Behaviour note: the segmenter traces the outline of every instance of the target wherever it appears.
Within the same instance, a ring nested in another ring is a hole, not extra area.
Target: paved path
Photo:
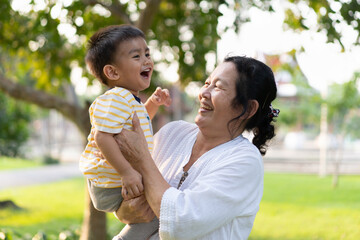
[[[16,170],[0,171],[0,191],[6,189],[24,186],[34,185],[64,180],[69,178],[82,176],[82,175],[78,167],[78,162],[68,162],[58,165],[52,165],[41,167]],[[275,152],[271,152],[264,158],[264,168],[265,172],[305,173],[318,174],[319,164],[317,159],[318,153],[309,152],[308,154],[296,152],[287,152],[279,151],[279,153]],[[360,160],[358,154],[354,157],[349,157],[340,164],[340,174],[360,174]],[[329,162],[327,166],[327,174],[333,174],[334,163]]]
[[[0,171],[0,190],[5,190],[3,189],[9,188],[25,186],[34,185],[51,182],[63,180],[74,177],[82,176],[82,173],[79,171],[78,162],[71,163],[66,163],[58,165],[50,165],[41,167],[13,170]]]
[[[273,147],[275,148],[270,148],[264,158],[264,170],[267,172],[275,172],[298,173],[318,174],[319,170],[319,149],[286,149],[279,147]],[[353,150],[348,150],[343,152],[343,158],[340,163],[339,168],[340,174],[353,174],[360,175],[360,152]],[[335,166],[334,159],[337,155],[332,151],[328,151],[328,157],[326,167],[327,174],[333,174],[335,170]]]

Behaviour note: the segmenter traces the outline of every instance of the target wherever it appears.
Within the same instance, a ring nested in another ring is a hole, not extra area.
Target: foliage
[[[42,158],[41,162],[46,165],[58,164],[60,163],[59,159],[57,159],[51,156],[47,155],[46,155]]]
[[[39,7],[34,0],[30,2],[30,10],[13,10],[11,6],[12,1],[1,0],[2,15],[0,19],[0,33],[1,43],[0,54],[5,52],[9,56],[18,58],[13,68],[23,70],[29,82],[33,82],[37,87],[53,93],[60,94],[65,90],[60,87],[65,83],[69,83],[69,78],[71,67],[76,65],[84,68],[84,74],[92,81],[93,79],[85,69],[84,57],[86,49],[86,41],[96,30],[107,25],[127,23],[138,25],[146,4],[140,0],[125,1],[125,2],[97,0],[99,1],[80,0],[64,2],[54,1],[45,1],[45,6]],[[206,55],[216,55],[216,45],[220,34],[230,28],[237,30],[243,22],[248,20],[247,10],[253,6],[266,10],[272,11],[272,1],[268,0],[256,1],[243,1],[238,0],[234,2],[222,0],[203,1],[199,0],[186,1],[169,0],[161,1],[154,17],[146,26],[139,26],[147,33],[148,41],[158,54],[154,58],[156,62],[170,63],[174,61],[179,63],[179,72],[180,80],[184,85],[190,81],[202,81],[206,75]],[[334,6],[325,1],[318,1],[299,0],[290,2],[300,5],[308,4],[308,12],[313,12],[320,22],[319,29],[326,29],[330,41],[337,39],[341,42],[341,32],[337,31],[337,25],[344,21],[359,32],[360,20],[354,15],[359,6],[356,0],[349,1],[341,4],[338,13],[342,15],[340,20],[336,19]],[[308,16],[294,7],[290,7],[288,11],[287,26],[298,30],[307,29],[306,21]],[[219,19],[224,13],[227,7],[235,10],[235,16],[232,23],[222,27],[218,25]],[[65,27],[74,35],[66,34]],[[154,78],[155,82],[159,85],[158,78]],[[18,76],[15,80],[25,79]],[[359,22],[356,28],[354,22]],[[336,4],[341,2],[336,0]]]
[[[2,52],[19,57],[19,66],[27,72],[27,77],[36,83],[36,87],[52,92],[60,93],[62,83],[68,83],[71,67],[75,65],[85,68],[84,60],[86,41],[96,30],[107,25],[128,23],[136,25],[147,33],[148,41],[157,50],[163,52],[153,59],[158,62],[168,62],[178,61],[179,67],[180,82],[186,83],[192,80],[197,81],[205,79],[205,56],[209,53],[215,55],[217,41],[219,37],[218,32],[218,18],[223,15],[220,9],[229,5],[227,1],[222,0],[218,1],[181,1],[175,0],[161,1],[153,20],[146,26],[139,26],[138,22],[144,7],[144,2],[138,0],[128,1],[122,4],[115,1],[94,1],[80,0],[64,3],[53,1],[45,1],[46,6],[40,8],[36,5],[36,1],[30,1],[30,11],[13,10],[9,1],[2,0],[2,14],[0,26],[0,32]],[[246,9],[254,5],[251,0],[237,3],[232,6],[235,10]],[[266,9],[270,8],[269,0],[262,0],[263,4],[257,3],[258,7]],[[74,32],[73,36],[66,35],[61,29],[68,26],[68,32]],[[238,14],[236,19],[245,21],[245,18],[239,15],[240,11],[236,11]],[[234,24],[226,27],[238,27],[239,21],[234,21]],[[84,73],[91,81],[92,79],[85,70]]]
[[[287,27],[299,31],[311,29],[318,31],[322,31],[326,33],[329,42],[338,42],[344,48],[344,28],[350,28],[356,32],[356,38],[354,42],[356,44],[360,44],[360,19],[357,15],[360,10],[360,4],[358,0],[347,0],[349,1],[337,0],[330,1],[322,0],[289,0],[295,5],[290,5],[287,10],[286,18],[285,22]],[[314,23],[314,18],[316,19],[317,23]]]
[[[345,127],[345,131],[350,138],[355,139],[359,139],[360,133],[360,114],[358,110],[357,113],[354,114],[349,116],[347,123],[344,127]]]
[[[360,120],[360,95],[359,91],[357,87],[360,76],[359,74],[355,74],[354,78],[350,81],[342,84],[334,84],[330,86],[328,96],[326,100],[328,106],[329,112],[328,117],[330,122],[333,127],[333,131],[335,134],[348,135],[355,138],[360,138],[360,131],[358,127]]]
[[[23,234],[19,232],[6,230],[1,230],[0,228],[0,240],[76,240],[80,237],[78,229],[70,229],[62,231],[57,235],[47,235],[47,234],[43,232],[39,232],[34,235],[28,234]]]
[[[296,95],[294,96],[277,98],[273,105],[280,109],[281,113],[277,119],[277,124],[284,128],[300,128],[304,130],[311,131],[315,133],[319,133],[320,111],[321,98],[319,93],[309,85],[296,60],[294,51],[293,51],[283,55],[283,57],[288,60],[282,62],[279,60],[280,56],[269,56],[267,61],[271,66],[276,76],[277,80],[282,80],[281,74],[287,75],[291,78],[289,82],[285,82],[285,84],[293,84],[296,88]]]
[[[319,132],[320,116],[321,103],[326,103],[328,110],[328,122],[331,127],[331,131],[335,134],[347,135],[353,138],[360,138],[360,108],[360,94],[358,89],[359,73],[356,73],[350,81],[343,83],[338,83],[332,84],[329,88],[329,93],[326,99],[322,98],[319,92],[312,88],[308,83],[305,77],[300,70],[294,58],[292,61],[279,64],[273,67],[275,73],[285,71],[291,75],[291,83],[295,85],[297,90],[296,97],[290,97],[280,98],[275,101],[275,105],[282,110],[277,122],[284,127],[300,127],[305,130]],[[288,56],[293,57],[293,53],[289,53]]]
[[[0,155],[14,157],[21,156],[21,149],[22,145],[26,142],[29,136],[30,132],[29,123],[32,118],[32,112],[31,107],[27,104],[22,103],[9,98],[0,93],[0,133]]]

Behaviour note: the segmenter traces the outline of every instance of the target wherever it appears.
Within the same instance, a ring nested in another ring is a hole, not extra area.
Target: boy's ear
[[[103,69],[103,71],[106,77],[110,80],[117,80],[119,78],[119,74],[117,70],[114,66],[110,65],[105,65]]]

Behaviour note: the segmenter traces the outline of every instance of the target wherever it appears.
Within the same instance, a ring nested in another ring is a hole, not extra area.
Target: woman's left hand
[[[115,136],[115,139],[120,148],[121,151],[124,156],[135,169],[140,164],[142,160],[146,159],[151,158],[150,153],[148,149],[148,145],[146,140],[138,118],[135,112],[132,122],[133,126],[133,131],[123,129],[120,133]]]
[[[128,200],[124,200],[121,204],[119,209],[116,212],[116,217],[122,222],[128,224],[138,223],[149,222],[156,216],[150,207],[144,195],[140,195],[139,197]]]

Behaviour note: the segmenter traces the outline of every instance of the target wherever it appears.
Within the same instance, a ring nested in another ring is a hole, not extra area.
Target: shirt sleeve
[[[263,187],[263,169],[259,161],[258,155],[251,151],[247,154],[243,154],[240,160],[238,156],[234,155],[224,159],[208,173],[199,177],[192,183],[190,187],[182,191],[175,188],[169,188],[162,197],[160,213],[160,233],[161,239],[194,239],[202,237],[208,234],[237,217],[248,217],[257,213],[262,195]]]
[[[128,101],[123,97],[115,93],[107,94],[101,96],[97,98],[96,103],[94,107],[92,119],[96,130],[115,134],[120,133],[123,127],[127,120],[131,117],[132,113],[131,107]]]

